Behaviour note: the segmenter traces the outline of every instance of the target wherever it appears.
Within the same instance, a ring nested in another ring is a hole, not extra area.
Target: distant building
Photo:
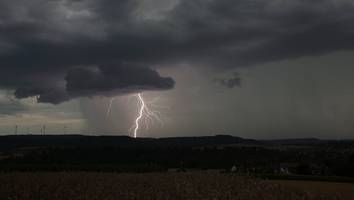
[[[231,167],[230,171],[233,173],[237,172],[237,167],[235,165]]]

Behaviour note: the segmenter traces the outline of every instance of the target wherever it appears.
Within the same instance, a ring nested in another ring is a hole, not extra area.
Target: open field
[[[307,181],[300,181],[280,180],[274,180],[269,182],[272,183],[278,184],[281,186],[300,191],[304,191],[309,193],[313,193],[325,195],[332,195],[336,194],[341,199],[354,199],[354,184],[352,183],[339,183],[329,182]]]
[[[329,191],[322,194],[320,189],[321,185],[313,185],[309,182],[302,183],[281,181],[265,181],[257,179],[230,174],[222,174],[215,172],[164,173],[130,174],[106,173],[68,172],[49,173],[40,172],[38,173],[4,173],[0,174],[0,199],[15,200],[106,200],[129,199],[170,199],[174,200],[185,199],[229,199],[252,200],[262,199],[283,200],[298,200],[302,199],[313,200],[321,199],[325,200],[340,199],[353,199],[347,195],[339,194],[341,190],[341,185],[336,185],[338,190],[333,192]],[[328,183],[323,185],[325,190],[326,188],[335,183]],[[306,185],[309,183],[309,188],[320,188],[308,190]],[[301,184],[301,188],[296,186]]]

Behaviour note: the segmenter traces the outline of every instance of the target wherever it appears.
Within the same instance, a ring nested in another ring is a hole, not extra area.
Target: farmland
[[[354,200],[354,176],[353,172],[354,160],[354,141],[324,141],[312,139],[269,141],[260,141],[223,135],[207,137],[175,138],[141,138],[135,139],[127,137],[111,136],[100,137],[92,136],[29,136],[0,136],[0,200],[100,200],[149,199],[178,200],[183,199],[206,200],[230,199],[249,200],[267,199],[274,200],[340,200]]]
[[[0,199],[17,200],[94,200],[133,199],[169,199],[173,200],[186,199],[236,199],[245,200],[264,199],[295,200],[306,199],[310,200],[321,199],[325,200],[340,199],[352,199],[347,193],[351,191],[341,190],[352,186],[348,184],[344,187],[339,187],[323,194],[317,189],[306,190],[306,181],[298,184],[289,184],[292,182],[286,182],[269,181],[227,173],[219,173],[215,171],[196,171],[198,172],[176,173],[145,173],[141,174],[117,173],[79,172],[20,172],[4,173],[0,174]],[[329,183],[324,187],[330,187],[330,184],[336,183]],[[312,188],[321,186],[314,186],[309,182]],[[296,187],[296,185],[302,185],[302,187]]]
[[[275,181],[270,181],[270,183],[275,183],[283,186],[288,188],[300,191],[304,191],[308,193],[314,193],[324,195],[329,195],[338,194],[336,195],[342,199],[354,199],[354,184],[352,183],[339,183],[331,182],[309,181],[300,181],[278,180],[273,180]]]

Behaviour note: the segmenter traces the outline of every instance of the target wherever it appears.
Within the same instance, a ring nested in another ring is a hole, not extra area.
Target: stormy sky
[[[253,138],[287,138],[291,137],[354,138],[354,44],[354,2],[349,0],[128,0],[0,0],[0,134],[12,134],[17,124],[21,133],[38,133],[42,126],[46,126],[48,134],[67,133],[131,135],[131,127],[139,109],[134,94],[142,93],[146,100],[154,102],[164,121],[164,125],[156,123],[140,131],[141,136],[158,137],[227,134]],[[112,109],[108,116],[106,111],[113,97]]]

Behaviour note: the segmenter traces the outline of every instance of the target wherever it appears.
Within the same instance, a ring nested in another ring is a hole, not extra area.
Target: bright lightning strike
[[[133,134],[135,139],[137,136],[138,130],[139,132],[141,120],[145,120],[144,121],[146,128],[147,129],[149,129],[149,125],[154,123],[154,121],[158,121],[161,125],[163,125],[163,121],[161,118],[161,113],[158,111],[151,110],[149,107],[159,107],[152,104],[158,99],[155,99],[149,102],[146,102],[143,98],[141,94],[140,92],[139,94],[135,95],[137,98],[138,102],[138,106],[140,106],[139,112],[137,117],[135,120],[135,124],[133,127]]]
[[[133,130],[133,134],[134,138],[136,138],[139,130],[140,130],[142,122],[144,124],[146,129],[148,130],[152,124],[153,126],[156,121],[159,122],[162,127],[164,123],[162,119],[161,114],[159,111],[152,110],[152,108],[167,108],[162,106],[156,105],[154,104],[160,99],[158,98],[154,98],[153,100],[149,101],[145,101],[141,93],[138,94],[133,96],[137,98],[137,104],[139,108],[139,112],[137,117],[135,120],[135,125],[129,130]],[[112,109],[112,105],[115,99],[116,98],[111,98],[108,105],[106,114],[108,118],[109,117]]]
[[[111,112],[112,105],[114,100],[114,98],[112,98],[109,103],[107,111],[106,115],[107,113],[107,116],[108,118]]]
[[[145,103],[141,95],[142,94],[138,94],[137,96],[140,103],[140,107],[141,106],[139,111],[139,115],[136,119],[135,122],[134,134],[134,138],[138,137],[137,136],[137,132],[139,128],[139,123],[143,115],[143,114],[145,107]]]

